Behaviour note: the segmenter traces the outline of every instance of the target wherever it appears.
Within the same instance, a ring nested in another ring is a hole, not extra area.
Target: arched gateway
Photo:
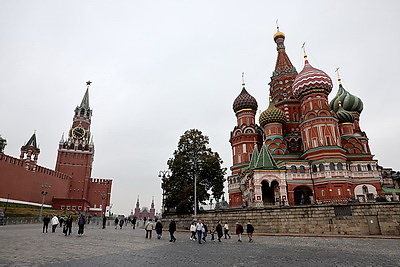
[[[311,204],[312,203],[313,193],[312,189],[307,186],[299,186],[294,189],[294,199],[295,205]]]

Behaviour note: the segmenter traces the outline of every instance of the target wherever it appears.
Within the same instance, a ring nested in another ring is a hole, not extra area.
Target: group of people
[[[198,220],[198,221],[194,220],[190,226],[190,231],[191,233],[190,240],[198,241],[200,245],[202,240],[206,243],[207,232],[208,234],[208,229],[207,225],[205,221]],[[226,240],[228,237],[230,240],[231,236],[229,233],[229,225],[226,221],[223,227],[221,223],[222,222],[218,221],[214,228],[213,226],[209,232],[211,236],[211,240],[215,240],[215,233],[217,236],[218,242],[221,242],[221,239],[224,235]],[[236,224],[236,233],[238,237],[238,242],[242,242],[242,235],[244,232],[244,228],[238,221]],[[252,224],[248,222],[246,227],[247,235],[248,233],[249,242],[253,242],[253,236],[254,228]]]
[[[53,233],[56,232],[57,227],[60,223],[60,227],[63,227],[63,233],[66,235],[71,235],[73,222],[73,218],[71,214],[66,218],[61,217],[57,215],[53,215],[51,219],[47,214],[43,219],[43,233],[48,232],[48,227],[50,223],[52,228],[51,228]],[[77,225],[78,223],[78,234],[79,236],[83,235],[84,231],[84,225],[86,224],[86,220],[82,213],[80,214],[78,218]]]
[[[190,240],[196,241],[200,244],[207,241],[206,238],[209,232],[211,236],[211,240],[215,240],[215,233],[217,236],[218,242],[221,242],[221,238],[225,236],[225,239],[231,238],[229,231],[229,225],[226,221],[223,226],[219,220],[216,225],[209,230],[206,221],[198,220],[199,221],[194,220],[190,226],[190,231],[191,233]],[[56,232],[56,230],[59,223],[62,228],[65,235],[71,235],[73,222],[73,217],[70,215],[65,219],[56,215],[51,218],[47,215],[43,219],[43,233],[48,232],[48,225],[51,224],[52,232]],[[149,219],[144,226],[146,233],[146,238],[151,239],[153,230],[155,230],[157,239],[161,239],[163,230],[163,226],[161,220],[155,219],[154,224],[152,219]],[[84,231],[84,226],[86,223],[85,217],[81,214],[80,214],[77,221],[78,227],[78,236],[83,235]],[[170,234],[170,242],[175,242],[176,240],[174,234],[176,231],[176,222],[172,219],[169,225],[168,230]],[[246,226],[246,230],[249,242],[253,242],[253,237],[254,227],[249,221]],[[242,242],[242,236],[244,232],[244,228],[238,221],[236,224],[236,234],[238,237],[238,242]],[[115,218],[115,229],[122,228],[126,220]],[[105,228],[106,218],[104,215],[103,220],[103,229]],[[133,225],[133,229],[135,229],[136,221],[132,223]]]
[[[163,227],[161,220],[155,219],[155,225],[152,220],[153,219],[149,219],[145,224],[144,228],[146,232],[146,238],[151,239],[152,235],[152,232],[153,228],[156,232],[156,235],[157,239],[161,239],[162,235]],[[176,224],[174,220],[171,220],[168,230],[170,234],[170,242],[175,242],[176,240],[174,234],[176,231]]]

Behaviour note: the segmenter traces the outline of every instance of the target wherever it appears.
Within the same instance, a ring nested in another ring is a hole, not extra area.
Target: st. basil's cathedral
[[[334,87],[331,78],[323,71],[311,66],[304,49],[304,68],[298,73],[292,64],[285,50],[285,36],[279,29],[273,38],[277,46],[277,57],[276,64],[269,83],[269,107],[259,115],[259,124],[255,123],[258,106],[256,99],[247,91],[243,81],[241,94],[233,102],[233,109],[237,118],[237,123],[230,135],[230,141],[232,148],[233,163],[231,167],[232,175],[227,178],[230,207],[260,207],[274,205],[293,205],[317,203],[335,203],[346,202],[350,200],[363,202],[372,201],[382,193],[381,182],[382,177],[379,167],[370,150],[366,133],[361,130],[360,122],[363,105],[361,99],[347,91],[342,84],[339,76],[336,96],[329,102],[328,97]]]

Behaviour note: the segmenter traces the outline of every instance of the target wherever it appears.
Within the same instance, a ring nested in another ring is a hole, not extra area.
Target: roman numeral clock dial
[[[73,128],[72,132],[72,136],[77,139],[82,139],[85,135],[85,129],[81,127],[78,126],[78,127]]]

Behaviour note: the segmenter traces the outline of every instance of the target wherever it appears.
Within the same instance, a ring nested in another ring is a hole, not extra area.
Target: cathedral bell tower
[[[69,197],[71,198],[88,199],[88,189],[92,168],[92,164],[94,157],[94,144],[92,139],[90,130],[92,111],[89,106],[89,88],[92,82],[88,81],[86,84],[87,88],[80,105],[75,108],[72,125],[67,136],[64,140],[64,134],[59,143],[58,155],[55,170],[64,173],[71,175],[72,179],[70,188]]]

